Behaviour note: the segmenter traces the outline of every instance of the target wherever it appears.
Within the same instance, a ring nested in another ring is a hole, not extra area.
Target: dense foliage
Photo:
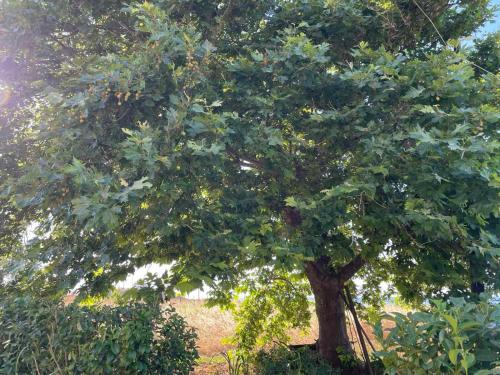
[[[173,309],[153,308],[138,304],[119,307],[97,307],[87,308],[74,305],[62,306],[61,304],[28,297],[4,298],[0,304],[0,373],[8,375],[21,374],[131,374],[188,374],[198,356],[195,344],[196,335]]]
[[[395,322],[395,327],[391,329],[387,337],[383,332],[381,323],[377,324],[375,331],[382,348],[376,355],[382,359],[388,374],[467,374],[486,375],[496,373],[494,369],[499,365],[500,351],[500,305],[482,301],[478,303],[467,302],[462,298],[451,298],[449,303],[435,300],[429,311],[413,312],[406,315],[398,314],[384,317]]]
[[[80,293],[101,294],[141,266],[155,262],[169,265],[169,270],[152,282],[156,292],[174,293],[209,285],[215,301],[229,303],[236,288],[262,270],[292,278],[307,278],[315,295],[320,326],[319,351],[332,363],[339,363],[336,347],[349,349],[340,290],[357,274],[367,281],[365,300],[376,299],[381,281],[390,281],[406,299],[420,301],[445,294],[462,295],[481,290],[498,290],[499,175],[498,140],[498,61],[491,57],[497,44],[479,42],[472,52],[460,46],[460,38],[469,36],[493,14],[486,0],[174,0],[132,1],[125,7],[121,1],[31,0],[1,0],[0,5],[0,84],[3,92],[0,113],[0,280],[5,290],[51,295],[80,285]],[[292,300],[301,302],[308,291],[299,288]],[[284,315],[291,323],[308,316],[300,311],[297,316]]]
[[[300,277],[287,275],[268,274],[263,271],[256,280],[248,281],[238,288],[237,292],[246,296],[241,302],[233,305],[233,314],[237,323],[233,339],[238,348],[239,352],[246,354],[258,347],[263,347],[271,343],[287,343],[289,339],[288,334],[291,328],[306,330],[310,328],[310,302],[307,297],[309,290],[308,286]]]

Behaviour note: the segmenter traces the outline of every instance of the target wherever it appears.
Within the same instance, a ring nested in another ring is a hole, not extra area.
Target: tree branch
[[[257,168],[257,169],[262,168],[262,162],[258,160],[251,157],[243,157],[239,155],[237,151],[230,147],[226,147],[226,150],[228,154],[235,158],[238,162],[246,164],[250,166],[253,166]]]
[[[358,253],[353,260],[340,268],[338,274],[339,272],[340,279],[343,283],[351,279],[366,263],[366,262]]]

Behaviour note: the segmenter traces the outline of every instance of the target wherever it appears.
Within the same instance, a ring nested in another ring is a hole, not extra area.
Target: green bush
[[[267,351],[262,350],[258,352],[254,360],[254,365],[255,373],[261,375],[283,375],[287,374],[292,375],[333,375],[340,374],[340,369],[334,369],[322,360],[317,352],[311,350],[305,347],[297,350],[291,350],[287,347],[279,346]]]
[[[185,321],[171,308],[164,309],[138,304],[116,307],[79,307],[74,305],[64,306],[60,303],[51,302],[27,297],[3,300],[0,304],[0,374],[90,374],[94,375],[109,374],[188,374],[198,356],[195,344],[196,336],[193,330],[187,327]]]
[[[429,374],[467,374],[484,375],[496,373],[490,369],[499,365],[500,353],[500,306],[483,301],[476,303],[468,303],[462,298],[450,298],[450,302],[434,301],[429,311],[394,315],[384,317],[395,322],[395,327],[391,329],[387,337],[383,337],[382,326],[379,322],[375,327],[376,335],[383,349],[375,353],[383,362],[388,374],[410,375]]]

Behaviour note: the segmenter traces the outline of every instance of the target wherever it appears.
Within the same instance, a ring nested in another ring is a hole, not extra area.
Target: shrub
[[[267,351],[262,350],[257,353],[254,360],[255,373],[261,375],[282,375],[286,374],[301,375],[331,375],[340,374],[340,369],[334,369],[322,360],[318,353],[306,347],[296,350],[290,350],[288,347],[280,346]]]
[[[429,311],[394,315],[384,317],[394,321],[396,325],[384,339],[381,322],[375,326],[375,333],[383,348],[375,354],[383,361],[386,368],[386,373],[403,375],[408,374],[491,374],[490,369],[499,364],[500,352],[500,306],[483,301],[476,303],[468,303],[462,298],[450,298],[450,302],[434,301]]]
[[[222,353],[222,355],[227,365],[227,370],[228,368],[227,374],[230,375],[250,374],[249,365],[248,358],[249,360],[248,352],[244,351],[245,352],[235,351],[230,351]]]
[[[26,297],[6,299],[0,303],[0,374],[94,374],[188,374],[198,356],[195,344],[196,336],[193,330],[188,328],[184,320],[171,308],[164,309],[138,304],[115,307],[79,307],[74,305],[64,306],[58,303]]]

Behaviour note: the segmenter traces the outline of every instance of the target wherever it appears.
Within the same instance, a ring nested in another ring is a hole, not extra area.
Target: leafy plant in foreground
[[[0,302],[0,374],[10,375],[25,374],[69,374],[121,374],[126,375],[140,374],[177,375],[188,374],[198,357],[195,343],[196,335],[193,330],[187,327],[185,321],[171,308],[164,309],[137,304],[117,307],[81,307],[74,305],[64,306],[59,303],[28,297],[6,298]]]
[[[221,354],[223,357],[227,365],[228,375],[240,375],[249,373],[248,355],[241,353],[237,351],[229,351]]]
[[[484,375],[496,373],[492,369],[500,364],[500,306],[483,301],[477,303],[467,302],[462,298],[450,298],[449,302],[434,300],[428,311],[411,312],[406,315],[398,313],[383,317],[394,322],[396,326],[389,330],[389,334],[385,338],[380,321],[375,327],[376,336],[382,346],[381,350],[375,353],[383,362],[388,374],[469,374]]]

